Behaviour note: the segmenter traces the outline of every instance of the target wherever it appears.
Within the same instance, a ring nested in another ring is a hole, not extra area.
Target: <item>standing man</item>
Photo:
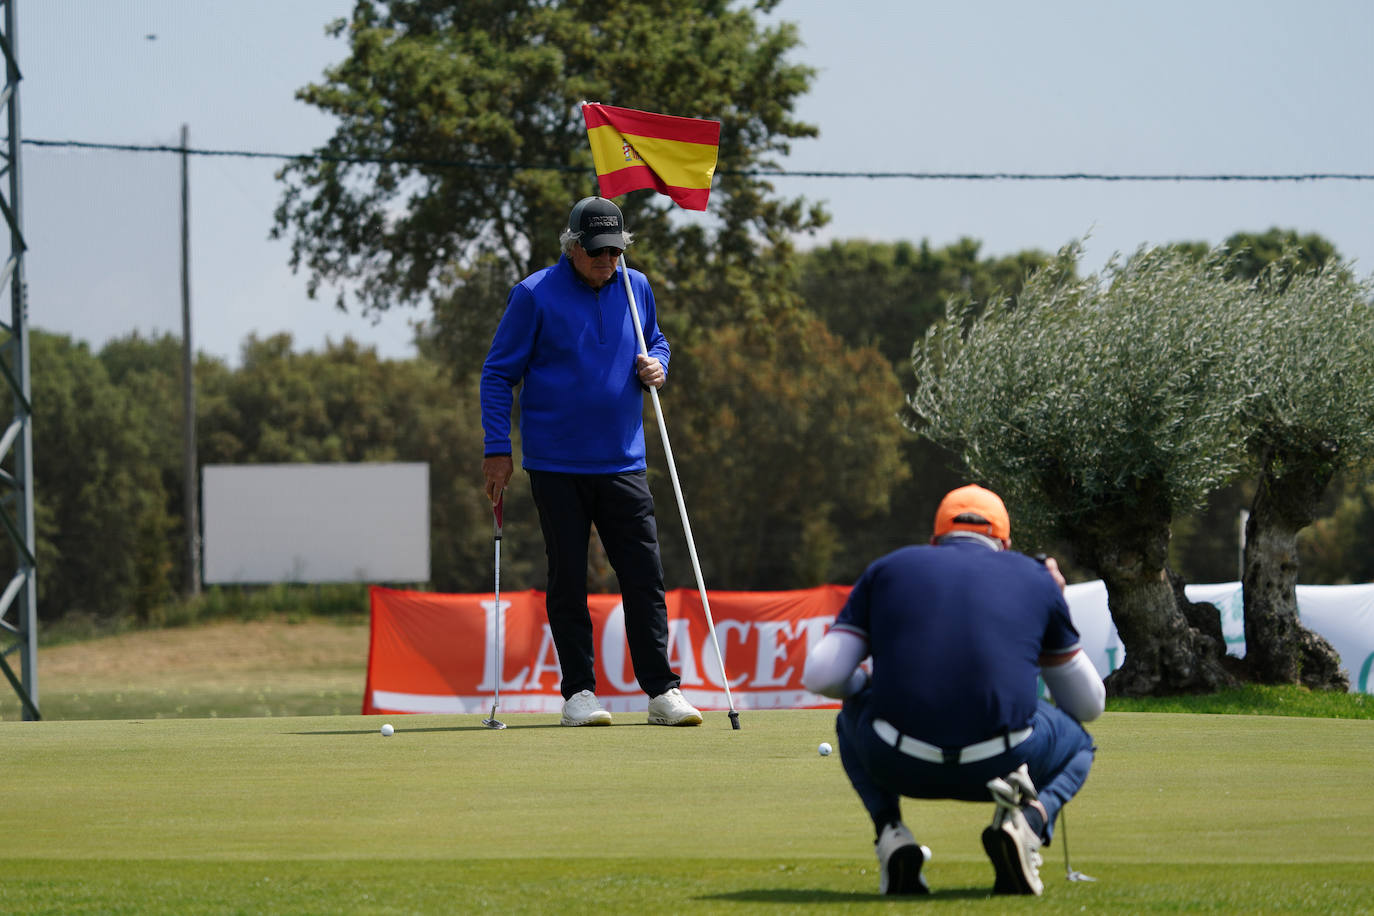
[[[544,537],[547,559],[546,611],[562,672],[563,726],[611,725],[611,715],[595,697],[594,645],[586,585],[590,528],[594,523],[620,585],[629,653],[638,683],[649,697],[648,722],[661,725],[700,725],[703,717],[679,692],[680,679],[668,662],[666,604],[653,501],[647,482],[643,417],[643,390],[664,385],[670,349],[657,324],[653,293],[642,272],[617,270],[618,259],[631,240],[618,207],[610,200],[590,196],[574,205],[560,240],[563,255],[556,264],[533,274],[514,286],[482,370],[480,399],[485,440],[483,471],[486,494],[494,505],[513,474],[510,426],[513,387],[521,383],[520,412],[523,458]],[[640,354],[625,284],[632,283],[635,301],[644,314],[642,331],[650,355]]]
[[[802,682],[809,691],[844,700],[837,722],[838,744],[844,769],[875,825],[882,894],[929,893],[921,868],[930,856],[901,821],[900,797],[996,802],[993,824],[983,831],[982,843],[995,868],[995,893],[1041,894],[1039,846],[1049,843],[1057,812],[1083,786],[1095,755],[1092,739],[1079,723],[1097,718],[1104,708],[1106,690],[1083,650],[1062,594],[1064,580],[1053,558],[1043,564],[1010,550],[1009,518],[1001,498],[980,486],[965,486],[947,494],[937,510],[931,546],[907,546],[877,560],[862,574],[831,628],[807,658]],[[1057,706],[1037,697],[1037,675],[1042,676]],[[860,663],[871,655],[871,675]]]

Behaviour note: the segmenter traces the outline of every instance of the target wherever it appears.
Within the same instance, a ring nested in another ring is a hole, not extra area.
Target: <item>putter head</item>
[[[740,730],[739,712],[733,710],[729,710],[728,717],[731,723],[732,730]]]
[[[1088,876],[1077,870],[1068,870],[1066,876],[1067,880],[1071,882],[1096,882],[1096,878]]]
[[[489,729],[505,729],[507,726],[502,722],[496,719],[496,704],[494,704],[489,717],[482,720],[482,725]]]

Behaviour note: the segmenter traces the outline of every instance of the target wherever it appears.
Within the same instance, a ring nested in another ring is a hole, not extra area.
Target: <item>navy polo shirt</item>
[[[1080,641],[1060,589],[1048,571],[1032,558],[1012,551],[997,551],[978,541],[957,539],[941,545],[905,547],[876,560],[859,578],[833,626],[866,639],[873,662],[871,705],[875,716],[886,720],[903,733],[945,748],[957,748],[1027,726],[1036,707],[1041,654],[1072,651]]]

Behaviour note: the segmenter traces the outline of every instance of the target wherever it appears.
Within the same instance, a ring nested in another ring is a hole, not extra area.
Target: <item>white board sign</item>
[[[419,583],[430,580],[428,464],[422,463],[209,465],[203,468],[202,485],[203,549],[203,579],[208,584],[372,582]]]

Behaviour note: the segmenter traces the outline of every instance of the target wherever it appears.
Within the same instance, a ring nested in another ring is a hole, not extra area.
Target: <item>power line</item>
[[[1297,182],[1320,181],[1374,181],[1374,173],[1317,172],[1260,174],[1234,173],[1161,174],[1133,173],[1062,172],[1054,173],[998,172],[871,171],[829,171],[769,169],[717,170],[716,174],[767,177],[895,179],[961,181],[1089,181],[1112,182]],[[320,153],[289,154],[263,151],[196,149],[165,145],[124,144],[25,138],[21,143],[38,147],[116,151],[138,153],[170,153],[198,156],[272,159],[286,161],[341,162],[351,164],[404,165],[508,171],[529,170],[569,172],[586,172],[586,167],[563,165],[532,165],[512,162],[500,163],[424,158],[355,156]]]

